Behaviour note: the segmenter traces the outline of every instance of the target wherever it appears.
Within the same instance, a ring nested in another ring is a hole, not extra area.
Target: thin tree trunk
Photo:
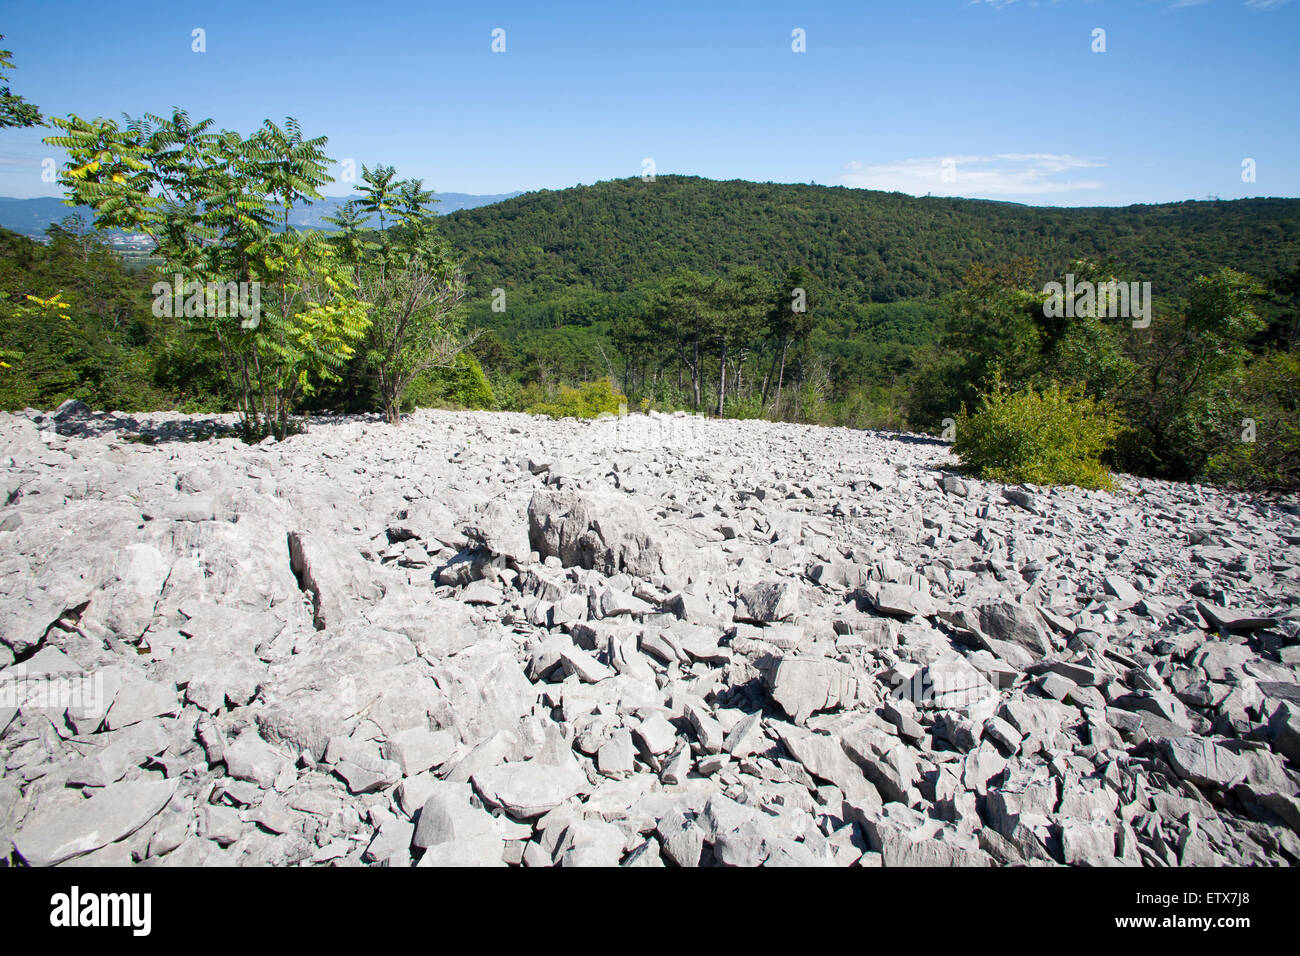
[[[719,388],[717,414],[720,419],[723,416],[726,391],[727,369],[727,346],[724,340],[721,352],[720,359]]]
[[[780,360],[780,369],[777,386],[776,398],[774,408],[778,415],[782,396],[784,367],[786,359],[787,342],[783,338]]]
[[[693,407],[697,411],[701,408],[702,398],[701,378],[699,356],[699,343],[697,338],[693,345],[693,353],[694,361],[690,368],[692,380],[693,396]]]
[[[767,408],[771,385],[777,369],[778,360],[783,353],[785,340],[784,334],[780,339],[779,344],[779,349],[774,350],[772,361],[764,381],[761,400],[761,407]]]

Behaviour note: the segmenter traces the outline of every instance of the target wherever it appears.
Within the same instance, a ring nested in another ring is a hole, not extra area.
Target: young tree
[[[359,300],[347,268],[321,234],[291,231],[275,237],[261,267],[266,286],[262,294],[262,315],[256,329],[246,330],[243,322],[233,335],[248,334],[250,341],[230,350],[242,382],[255,382],[262,421],[280,439],[288,433],[290,411],[321,382],[338,381],[340,371],[364,337],[369,326],[368,304]]]
[[[392,212],[398,199],[398,187],[394,183],[396,172],[393,166],[378,166],[373,170],[363,164],[363,184],[356,187],[363,195],[359,201],[361,209],[369,214],[378,216],[380,233],[386,232],[386,214]]]
[[[630,393],[638,385],[643,391],[646,384],[646,361],[656,342],[656,338],[644,315],[629,311],[616,317],[610,326],[610,339],[624,360],[623,388]]]
[[[256,172],[267,195],[278,203],[282,211],[282,228],[288,232],[291,211],[296,203],[322,198],[317,188],[333,180],[325,171],[331,160],[324,154],[325,136],[305,140],[296,118],[288,117],[283,129],[268,119],[247,144],[246,153],[257,162]]]
[[[729,354],[733,351],[742,351],[754,338],[769,307],[771,288],[767,278],[757,267],[741,267],[715,283],[711,290],[710,300],[711,312],[710,332],[718,352],[719,380],[717,414],[720,418],[724,414],[727,389],[727,375]]]
[[[1300,263],[1274,280],[1271,290],[1274,300],[1282,306],[1279,326],[1272,330],[1272,339],[1294,350],[1300,342]]]
[[[368,252],[378,248],[377,244],[368,241],[365,236],[367,216],[362,209],[359,200],[350,199],[339,206],[334,216],[325,216],[323,220],[336,226],[336,231],[330,238],[337,249],[342,260],[353,267],[356,280],[360,282],[360,267]]]
[[[1047,295],[1035,287],[1036,264],[1027,257],[994,267],[975,262],[966,271],[961,288],[951,296],[949,317],[941,338],[941,347],[958,367],[956,378],[957,393],[950,398],[953,409],[962,403],[973,403],[978,390],[988,387],[996,376],[1015,389],[1030,383],[1041,369],[1044,344],[1047,334],[1044,324],[1043,305]]]
[[[704,348],[709,339],[714,319],[714,288],[718,281],[689,270],[681,270],[670,277],[652,297],[647,307],[647,324],[660,339],[672,342],[681,366],[689,371],[693,408],[698,411],[703,403],[703,368]]]
[[[1078,385],[1088,394],[1101,399],[1111,399],[1134,373],[1135,366],[1124,353],[1124,342],[1135,334],[1130,322],[1132,315],[1120,316],[1118,307],[1128,296],[1112,301],[1120,283],[1114,267],[1088,259],[1075,259],[1067,268],[1067,273],[1074,275],[1076,288],[1090,288],[1094,297],[1092,307],[1076,293],[1075,309],[1045,309],[1038,321],[1042,334],[1040,338],[1040,361],[1032,379],[1041,387],[1056,382]],[[1047,316],[1048,311],[1068,313],[1054,318]]]
[[[1264,290],[1251,276],[1224,268],[1215,274],[1198,276],[1183,307],[1169,315],[1155,314],[1148,336],[1135,340],[1129,350],[1138,371],[1125,395],[1124,406],[1133,430],[1121,444],[1125,464],[1145,473],[1184,479],[1201,474],[1210,456],[1231,442],[1231,435],[1240,429],[1237,395],[1241,394],[1250,356],[1247,344],[1266,325],[1253,306]]]
[[[467,290],[462,265],[448,242],[439,235],[429,205],[435,201],[420,179],[396,181],[393,166],[378,166],[373,170],[363,166],[363,183],[357,187],[361,198],[347,204],[333,220],[342,227],[336,242],[352,260],[362,297],[369,303],[371,320],[366,349],[366,360],[375,373],[379,404],[387,422],[400,424],[403,395],[421,373],[434,368],[450,368],[474,339],[462,334],[457,310]],[[378,215],[380,224],[378,242],[366,243],[360,236],[361,213]],[[389,227],[389,213],[397,222]]]
[[[192,123],[185,111],[175,110],[169,119],[149,114],[122,127],[112,120],[52,119],[63,132],[44,141],[67,150],[70,158],[60,176],[70,204],[94,207],[96,227],[148,233],[167,274],[175,277],[187,322],[216,342],[249,441],[271,434],[284,438],[295,402],[313,389],[313,380],[329,379],[369,323],[348,277],[324,242],[288,229],[288,214],[295,204],[320,197],[316,187],[328,181],[322,138],[304,140],[296,120],[288,119],[283,130],[269,121],[247,140],[232,130],[213,132],[211,119]],[[214,290],[240,289],[243,308],[234,309],[215,297]],[[272,202],[282,206],[284,233],[273,232]],[[253,296],[268,306],[265,313],[247,314]]]
[[[1277,350],[1254,356],[1245,369],[1239,386],[1231,397],[1228,413],[1218,424],[1217,441],[1207,447],[1206,475],[1214,481],[1250,488],[1300,490],[1300,352]]]
[[[764,383],[761,401],[762,407],[767,408],[767,401],[774,371],[776,374],[776,390],[772,410],[777,411],[780,406],[789,346],[805,342],[815,326],[814,297],[810,274],[802,267],[796,266],[787,272],[767,313],[769,338],[774,342],[773,361]]]

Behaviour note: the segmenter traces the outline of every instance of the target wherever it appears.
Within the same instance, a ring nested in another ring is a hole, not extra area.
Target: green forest
[[[440,222],[446,236],[465,253],[476,295],[508,282],[541,295],[579,287],[613,293],[687,269],[709,274],[729,265],[751,265],[774,275],[796,264],[808,270],[836,302],[869,304],[932,298],[955,290],[971,262],[993,264],[1031,255],[1042,262],[1044,272],[1077,258],[1111,259],[1165,291],[1185,287],[1196,275],[1221,266],[1278,274],[1293,266],[1300,237],[1300,200],[1276,199],[1189,202],[1119,208],[1048,208],[982,200],[911,196],[855,188],[745,182],[662,175],[648,182],[636,177],[557,191],[537,191],[500,203],[452,213]]]
[[[423,183],[382,164],[366,165],[352,200],[322,229],[299,230],[291,221],[331,184],[327,136],[307,136],[291,117],[242,134],[184,113],[124,120],[46,117],[5,87],[0,126],[50,126],[46,142],[68,152],[60,180],[69,204],[94,209],[93,223],[74,216],[50,227],[43,243],[0,230],[0,408],[51,408],[70,398],[100,409],[237,412],[248,440],[290,435],[313,410],[377,411],[394,423],[416,406],[484,408],[567,415],[683,409],[711,415],[926,432],[947,439],[974,470],[1006,480],[1109,485],[1108,470],[1263,488],[1300,488],[1300,199],[1204,201],[1119,208],[1043,208],[832,187],[658,176],[534,193],[437,217]],[[100,235],[109,228],[150,236],[156,248],[146,259],[124,260]],[[1137,315],[1107,310],[1091,289],[1134,289]],[[252,287],[259,295],[255,314],[226,307],[225,291]],[[1048,292],[1051,282],[1069,284],[1068,302]]]

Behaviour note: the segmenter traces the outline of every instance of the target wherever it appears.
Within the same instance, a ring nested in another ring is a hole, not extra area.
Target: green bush
[[[463,351],[457,354],[454,366],[429,369],[417,376],[405,393],[403,405],[407,407],[451,407],[469,409],[492,409],[496,407],[496,399],[492,388],[478,362],[473,355]]]
[[[766,410],[759,395],[752,394],[741,397],[735,397],[728,399],[725,405],[725,417],[742,420],[761,419],[766,417]]]
[[[1113,477],[1100,461],[1118,435],[1122,424],[1113,409],[1083,394],[1078,388],[1053,384],[1041,392],[1029,387],[1012,393],[1001,381],[995,381],[991,390],[980,394],[980,404],[975,413],[969,415],[964,404],[956,421],[956,439],[952,448],[968,471],[984,479],[1010,483],[1069,484],[1087,488],[1114,489]]]
[[[874,388],[857,387],[850,389],[843,399],[832,404],[831,423],[857,429],[878,429],[900,431],[908,430],[909,423],[902,406],[904,397],[901,389],[891,389],[879,386]]]
[[[1248,367],[1235,402],[1217,430],[1218,450],[1210,454],[1205,469],[1206,477],[1217,483],[1252,489],[1300,489],[1300,353],[1277,352],[1255,358]]]
[[[561,386],[557,396],[553,400],[532,405],[526,409],[530,414],[543,414],[555,417],[595,418],[602,414],[617,414],[626,406],[627,400],[624,395],[616,391],[608,377],[591,382],[585,383],[576,388]]]

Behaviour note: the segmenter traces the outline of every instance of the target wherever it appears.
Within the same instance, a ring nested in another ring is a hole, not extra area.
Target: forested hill
[[[532,286],[537,292],[581,284],[612,292],[687,267],[710,275],[737,265],[755,265],[774,275],[793,265],[805,266],[835,298],[882,302],[939,295],[955,289],[970,262],[999,263],[1020,256],[1031,256],[1047,270],[1059,272],[1076,256],[1112,261],[1121,277],[1152,282],[1155,294],[1184,289],[1196,274],[1232,265],[1267,280],[1294,266],[1300,237],[1300,199],[1264,199],[1187,202],[1114,208],[1047,208],[980,200],[925,197],[841,187],[706,180],[698,177],[660,176],[652,183],[633,178],[559,190],[528,193],[490,206],[453,212],[441,220],[441,229],[468,258],[471,281],[478,296],[497,286]]]

